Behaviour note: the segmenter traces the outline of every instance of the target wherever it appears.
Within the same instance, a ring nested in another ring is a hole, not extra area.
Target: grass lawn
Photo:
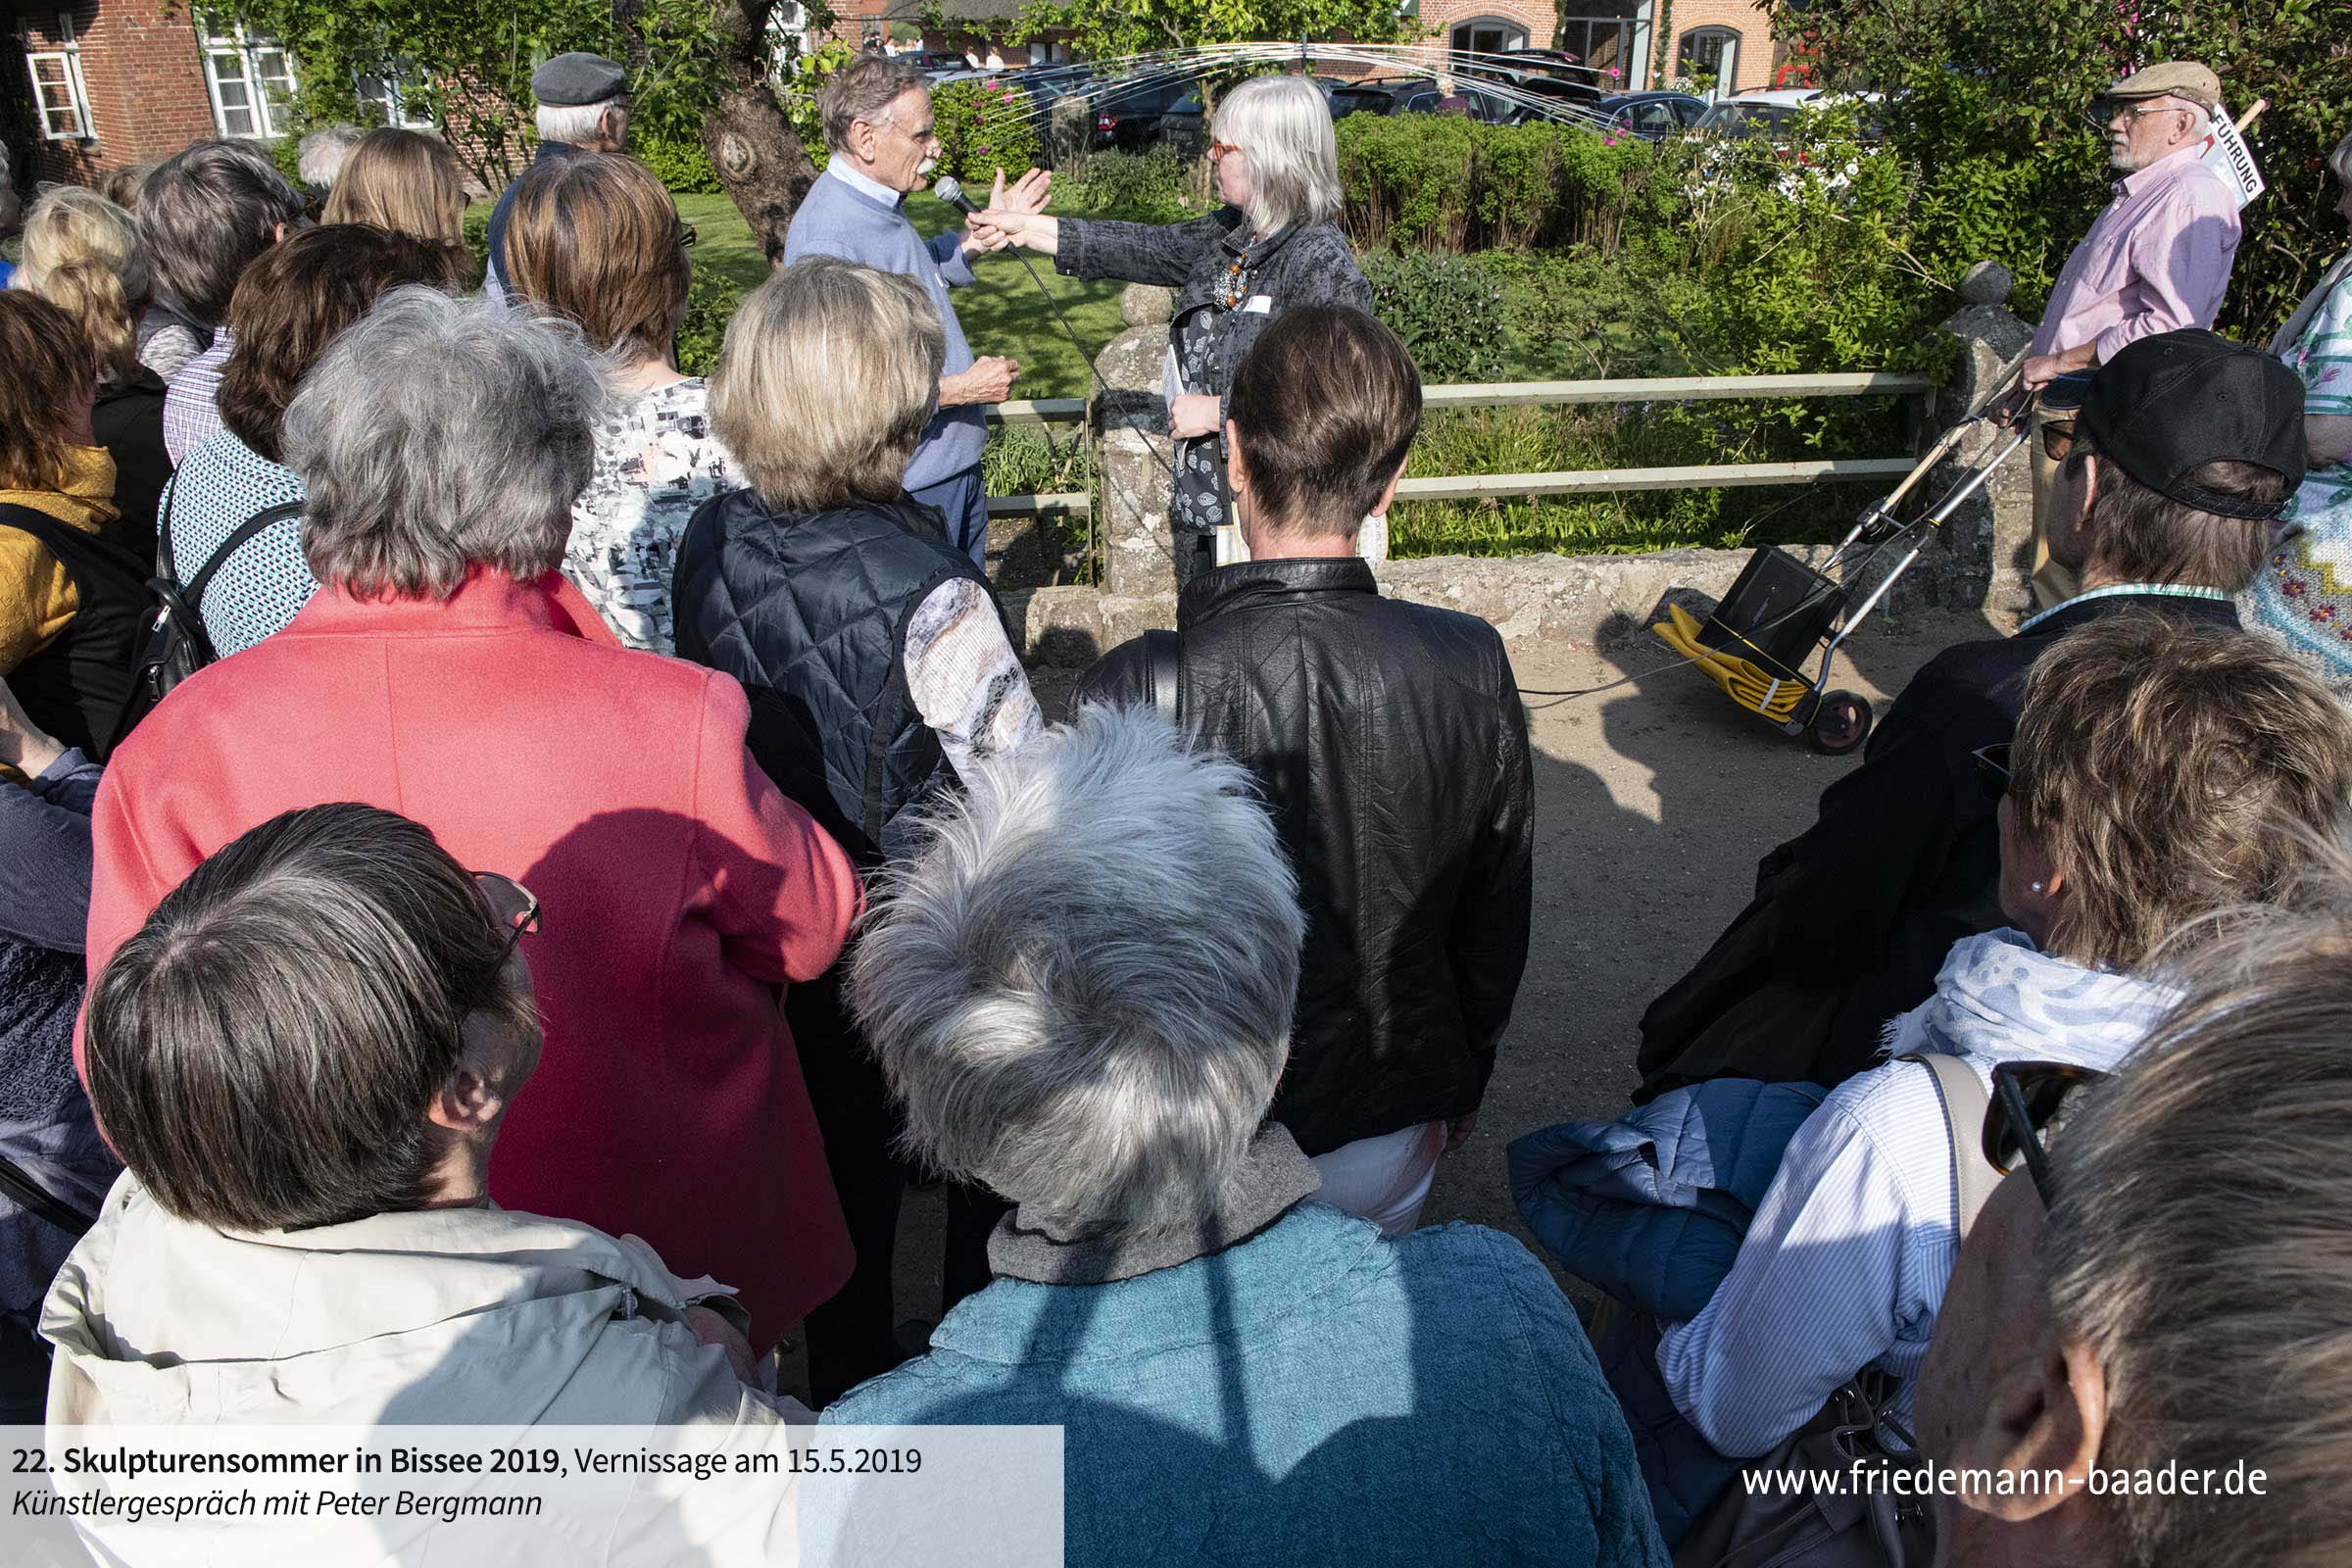
[[[975,265],[976,284],[955,290],[952,301],[975,355],[1002,354],[1016,361],[1021,368],[1013,396],[1024,398],[1077,397],[1086,393],[1086,366],[1017,259],[1006,252],[981,258]],[[715,271],[749,290],[767,275],[767,263],[739,212],[724,195],[681,195],[675,198],[681,217],[697,229],[696,269]],[[1124,285],[1114,281],[1080,281],[1054,273],[1051,259],[1032,254],[1027,257],[1090,353],[1097,353],[1123,328],[1117,304]],[[909,197],[906,212],[920,232],[930,237],[959,225],[960,215],[925,193]]]

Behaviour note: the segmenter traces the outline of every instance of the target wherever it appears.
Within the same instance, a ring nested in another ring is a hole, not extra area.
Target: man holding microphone
[[[2027,392],[2040,390],[2031,450],[2034,481],[2034,586],[2038,608],[2047,610],[2075,595],[2074,573],[2050,559],[2045,545],[2058,463],[2047,455],[2040,427],[2075,417],[2094,368],[2136,338],[2183,327],[2211,327],[2225,295],[2240,234],[2237,200],[2229,182],[2202,161],[2212,116],[2222,113],[2220,83],[2213,70],[2195,62],[2167,62],[2150,66],[2114,83],[2103,97],[2112,167],[2120,173],[2112,198],[2060,272],[2027,359],[2009,415],[2022,409]]]
[[[981,564],[986,546],[987,505],[980,468],[985,433],[984,407],[1005,400],[1019,369],[1016,361],[997,356],[974,359],[947,291],[975,281],[970,260],[1006,242],[1001,237],[986,243],[953,231],[926,241],[904,214],[905,195],[923,185],[940,153],[926,76],[911,65],[868,54],[829,76],[819,94],[819,115],[831,156],[824,173],[810,188],[789,225],[782,261],[786,267],[811,254],[834,256],[917,279],[939,313],[947,338],[938,408],[910,461],[904,484],[911,496],[942,511],[953,542]],[[990,204],[1027,213],[1043,209],[1051,175],[1033,169],[1008,189],[1000,171]]]

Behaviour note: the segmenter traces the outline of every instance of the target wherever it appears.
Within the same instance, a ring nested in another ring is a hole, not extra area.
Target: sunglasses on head
[[[501,966],[511,956],[524,935],[537,933],[541,927],[541,906],[535,895],[517,881],[499,873],[473,872],[473,878],[495,921],[505,933]]]
[[[1977,749],[1972,754],[1980,790],[1986,800],[1997,801],[2003,798],[2012,779],[2011,743],[1998,743]]]
[[[2013,1062],[1996,1065],[1981,1140],[1984,1155],[1993,1168],[2005,1175],[2017,1168],[2021,1157],[2046,1208],[2054,1206],[2059,1187],[2048,1153],[2046,1135],[2063,1124],[2079,1102],[2082,1093],[2107,1075],[2097,1070],[2054,1062]]]

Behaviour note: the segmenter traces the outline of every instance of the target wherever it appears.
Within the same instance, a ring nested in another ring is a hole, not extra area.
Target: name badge
[[[1270,314],[1273,302],[1269,296],[1257,295],[1250,298],[1243,308],[1244,312],[1263,315]]]

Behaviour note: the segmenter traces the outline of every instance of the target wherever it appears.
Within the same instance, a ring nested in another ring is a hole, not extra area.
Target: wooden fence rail
[[[1424,389],[1424,407],[1433,410],[1801,398],[1934,395],[1937,386],[1929,376],[1905,372],[1863,372],[1607,379],[1429,386]],[[1400,482],[1398,501],[1457,500],[1690,488],[1726,488],[1900,477],[1911,469],[1913,459],[1900,457],[1457,476],[1422,476]],[[1084,420],[1085,399],[1028,399],[996,405],[987,412],[992,423],[1041,425]],[[1084,515],[1092,507],[1086,492],[991,498],[990,516]]]

